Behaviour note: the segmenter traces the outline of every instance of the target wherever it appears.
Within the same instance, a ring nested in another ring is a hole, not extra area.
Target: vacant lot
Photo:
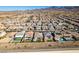
[[[68,48],[66,47],[70,48],[75,47],[79,47],[79,41],[75,41],[77,42],[66,42],[62,43],[50,42],[40,42],[26,43],[0,43],[0,50],[6,50],[4,51],[8,50],[12,50],[25,49],[48,49],[61,48]]]

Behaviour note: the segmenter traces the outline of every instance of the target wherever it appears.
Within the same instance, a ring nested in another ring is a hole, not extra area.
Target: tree
[[[72,34],[72,38],[76,41],[77,41],[76,37],[73,35]]]
[[[43,35],[43,39],[42,39],[44,43],[45,39],[44,33],[42,33]]]
[[[34,31],[33,36],[31,41],[32,43],[35,35],[35,32]]]
[[[55,34],[51,32],[51,34],[53,38],[52,38],[54,42],[56,42],[55,38]]]

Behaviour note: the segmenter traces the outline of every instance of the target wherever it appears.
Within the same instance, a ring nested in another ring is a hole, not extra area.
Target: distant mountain
[[[51,6],[42,10],[55,10],[58,11],[56,10],[61,11],[67,11],[78,12],[79,10],[79,6]]]
[[[75,8],[79,9],[79,6],[52,6],[48,8],[56,8],[61,9],[59,8],[63,9],[61,8],[68,9],[74,9]]]
[[[47,11],[67,11],[78,12],[79,10],[79,6],[50,6],[46,8],[37,9],[29,10],[20,10],[8,11],[0,11],[0,13],[4,12],[2,13],[6,12],[11,13],[13,12],[21,14],[22,13],[28,13],[28,14],[41,12],[44,11],[44,12]]]

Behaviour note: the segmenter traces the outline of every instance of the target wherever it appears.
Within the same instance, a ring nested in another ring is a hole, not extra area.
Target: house
[[[34,39],[33,41],[42,41],[43,37],[43,36],[42,32],[35,32]]]
[[[32,23],[32,27],[35,27],[36,25],[36,23]]]
[[[57,35],[61,35],[61,31],[59,30],[55,30],[55,34]]]
[[[42,22],[40,21],[36,24],[40,26],[41,26]]]
[[[74,26],[72,25],[68,25],[68,27],[70,30],[74,30]]]
[[[51,32],[44,32],[45,40],[46,41],[51,42],[49,41],[53,41],[52,38],[53,38],[51,34]]]
[[[37,30],[41,30],[41,26],[36,26],[36,30],[39,31]]]
[[[28,25],[26,26],[31,26],[31,23],[29,22],[25,23]]]
[[[49,27],[48,25],[49,30],[51,31],[55,31],[54,27],[52,26]]]
[[[14,36],[14,41],[12,42],[21,42],[25,34],[25,31],[23,31],[16,33]]]
[[[4,37],[6,34],[6,32],[4,31],[0,31],[0,38]]]
[[[5,24],[0,23],[0,30],[3,30],[7,28],[3,25]]]
[[[33,37],[33,31],[28,31],[30,32],[26,32],[24,37],[23,40],[24,41],[31,41]]]
[[[55,40],[58,41],[60,40],[61,35],[57,35],[56,33],[55,38]]]
[[[56,28],[58,30],[62,30],[62,26],[61,25],[57,25]]]
[[[59,42],[63,42],[70,41],[75,41],[75,39],[73,39],[71,35],[69,35],[65,34],[65,35],[60,37]]]
[[[44,30],[48,30],[48,26],[42,26],[43,31]]]
[[[65,41],[73,41],[75,40],[71,37],[69,36],[65,36],[63,37],[67,40]]]

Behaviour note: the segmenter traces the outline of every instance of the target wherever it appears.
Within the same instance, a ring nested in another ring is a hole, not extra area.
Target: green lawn
[[[12,42],[21,42],[21,39],[23,38],[18,37],[20,38],[14,38],[16,39]]]

